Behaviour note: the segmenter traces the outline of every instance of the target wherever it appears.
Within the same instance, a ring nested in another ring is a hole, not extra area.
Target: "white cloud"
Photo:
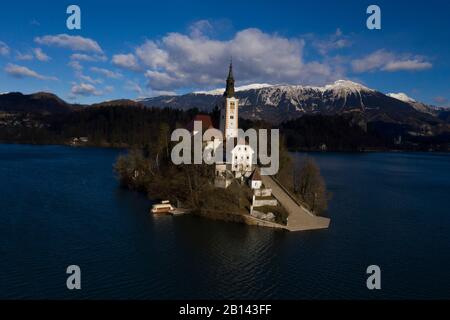
[[[228,65],[232,56],[235,69],[236,77],[241,84],[256,82],[323,84],[342,77],[341,70],[334,65],[316,61],[306,63],[303,58],[304,40],[297,38],[288,38],[275,34],[269,34],[254,28],[243,30],[235,34],[231,40],[214,40],[205,35],[209,31],[210,27],[207,23],[203,22],[190,27],[190,34],[170,33],[158,40],[148,40],[136,48],[132,53],[113,56],[113,61],[115,65],[135,71],[142,70],[152,91],[171,91],[181,88],[198,88],[213,87],[223,83],[226,76]]]
[[[363,58],[352,61],[352,67],[355,72],[361,72],[377,70],[381,69],[390,61],[394,59],[394,55],[391,53],[384,50],[380,50],[368,55]]]
[[[95,79],[89,76],[85,75],[81,72],[77,73],[76,74],[77,78],[81,79],[82,81],[87,82],[94,84],[100,84],[104,82],[100,79]]]
[[[70,56],[71,61],[72,60],[75,60],[87,62],[99,62],[97,61],[105,62],[107,59],[108,58],[104,55],[91,55],[76,53],[75,53]]]
[[[40,74],[26,67],[17,65],[15,64],[8,64],[5,68],[5,72],[10,75],[17,78],[24,78],[28,77],[35,78],[41,80],[57,80],[57,78],[56,77],[46,76]]]
[[[91,67],[90,70],[94,72],[102,75],[108,78],[114,79],[118,79],[122,77],[122,75],[121,73],[112,71],[107,69],[95,67]]]
[[[30,61],[34,59],[34,56],[30,53],[26,53],[24,54],[20,52],[17,52],[16,56],[16,60],[23,61]]]
[[[149,95],[150,97],[153,96],[175,96],[178,94],[174,91],[166,90],[152,90]]]
[[[112,59],[112,63],[117,66],[122,68],[134,71],[139,71],[140,69],[138,62],[136,58],[133,54],[116,54],[118,55],[114,55]]]
[[[9,55],[10,51],[10,50],[9,46],[5,43],[1,41],[0,42],[0,56],[5,56]]]
[[[91,84],[85,83],[82,83],[78,84],[73,84],[72,88],[71,89],[71,95],[69,95],[73,98],[79,96],[85,96],[83,97],[92,96],[99,96],[103,94],[102,92],[96,89],[96,87]]]
[[[190,35],[195,38],[201,37],[205,35],[209,34],[213,31],[213,27],[210,21],[206,20],[200,20],[195,22],[189,27]]]
[[[74,71],[75,77],[79,79],[85,83],[98,84],[104,83],[102,79],[95,79],[83,73],[84,68],[78,60],[71,60],[68,64]]]
[[[79,36],[73,36],[65,34],[60,34],[58,35],[48,35],[41,37],[37,37],[34,39],[36,43],[43,45],[52,46],[68,49],[76,51],[92,52],[100,54],[104,52],[96,41],[92,39]]]
[[[125,83],[124,89],[128,91],[131,91],[137,94],[137,98],[139,99],[151,97],[164,95],[171,96],[177,95],[176,92],[172,91],[165,91],[153,90],[143,87],[138,83],[130,80]]]
[[[425,57],[415,56],[408,54],[398,55],[388,51],[381,49],[360,59],[352,60],[352,67],[354,71],[360,73],[370,71],[386,71],[390,72],[399,71],[419,71],[431,68],[432,66],[431,62],[425,61]]]
[[[156,90],[163,90],[163,88],[166,88],[182,86],[184,82],[184,79],[170,76],[168,73],[164,72],[154,71],[148,70],[145,74],[145,76],[148,80],[150,84],[151,88],[156,88]]]
[[[159,48],[155,42],[148,40],[142,45],[136,49],[136,55],[144,65],[154,68],[163,67],[167,65],[169,60],[169,56],[167,52]]]
[[[139,84],[139,83],[129,80],[128,80],[124,86],[125,90],[132,91],[136,93],[139,97],[143,97],[145,92],[145,91]]]
[[[41,48],[35,48],[33,51],[35,56],[37,60],[44,62],[46,62],[50,60],[51,58],[46,54],[45,54]]]
[[[388,63],[383,69],[383,70],[388,71],[398,71],[402,70],[409,71],[417,71],[424,70],[432,68],[432,64],[429,62],[423,61],[419,59],[408,59],[410,60],[398,61],[393,61]]]
[[[31,52],[25,53],[17,52],[16,56],[16,60],[23,61],[30,61],[34,59],[35,58],[38,60],[42,62],[46,62],[50,60],[51,58],[46,54],[45,54],[41,48],[34,48]]]
[[[79,61],[73,60],[68,63],[68,64],[74,71],[78,71],[78,72],[83,70],[83,66],[81,65]]]
[[[105,86],[102,90],[98,89],[92,84],[82,82],[80,83],[72,83],[71,91],[69,95],[69,99],[74,99],[81,96],[81,97],[100,96],[104,95],[105,94],[111,93],[115,90],[113,86]]]
[[[331,35],[324,38],[317,38],[317,36],[309,35],[312,40],[312,45],[316,48],[319,53],[323,55],[327,55],[331,51],[351,46],[352,43],[349,36],[343,34],[343,32],[338,28],[335,33]]]

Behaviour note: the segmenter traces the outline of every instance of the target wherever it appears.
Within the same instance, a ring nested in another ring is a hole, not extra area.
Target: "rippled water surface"
[[[309,298],[450,298],[450,156],[441,154],[385,153],[361,154],[311,154],[320,165],[333,196],[328,214],[333,219],[329,230],[299,233],[290,233],[190,217],[153,217],[147,213],[152,202],[144,196],[119,189],[112,168],[119,150],[54,146],[0,145],[0,298],[110,298],[114,299],[219,298]],[[380,265],[382,272],[382,291],[372,293],[366,289],[366,267],[371,264]],[[82,272],[82,290],[74,293],[66,289],[66,267],[72,264],[80,265]]]

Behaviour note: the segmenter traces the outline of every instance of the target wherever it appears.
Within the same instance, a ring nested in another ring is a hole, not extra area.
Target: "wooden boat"
[[[174,209],[172,205],[171,205],[169,201],[163,201],[159,204],[156,204],[152,206],[151,212],[154,214],[170,214]]]

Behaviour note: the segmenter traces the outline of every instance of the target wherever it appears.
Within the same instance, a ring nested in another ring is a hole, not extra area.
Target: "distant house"
[[[248,181],[250,188],[255,190],[259,190],[262,186],[262,181],[259,170],[260,169],[256,168],[251,175]]]
[[[86,137],[73,137],[70,142],[71,145],[78,145],[85,144],[89,142],[89,139]]]

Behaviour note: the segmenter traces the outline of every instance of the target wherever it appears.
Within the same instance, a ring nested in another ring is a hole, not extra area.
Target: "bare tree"
[[[327,209],[329,196],[327,191],[325,182],[320,172],[320,168],[314,160],[310,158],[306,158],[301,164],[296,167],[295,173],[293,176],[294,191],[300,198],[304,202],[308,205],[313,212],[320,213]]]

